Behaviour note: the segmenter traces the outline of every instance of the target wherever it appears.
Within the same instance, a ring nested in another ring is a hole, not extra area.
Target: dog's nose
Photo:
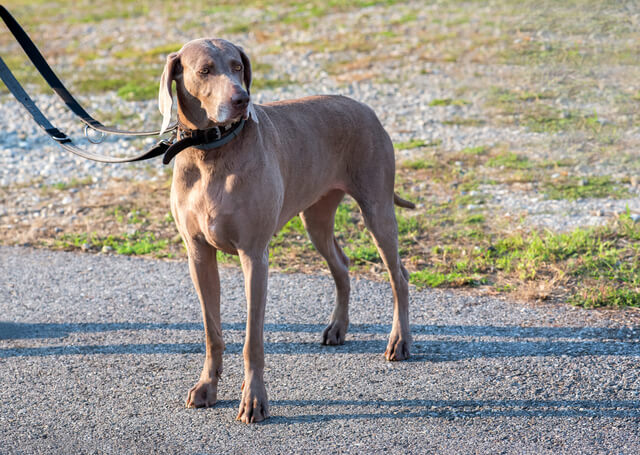
[[[232,105],[237,108],[244,108],[248,105],[250,98],[248,94],[246,92],[242,91],[243,92],[237,92],[232,95],[231,100]]]

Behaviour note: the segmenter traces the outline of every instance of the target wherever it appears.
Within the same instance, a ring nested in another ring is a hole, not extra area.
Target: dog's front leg
[[[186,402],[186,407],[206,407],[213,406],[217,399],[217,384],[222,372],[222,358],[224,347],[221,328],[220,305],[220,285],[216,254],[217,250],[208,244],[194,240],[187,242],[189,265],[190,274],[199,298],[202,310],[206,341],[206,354],[203,369],[199,380],[195,386],[190,389]]]
[[[239,251],[240,259],[244,276],[247,305],[247,318],[245,340],[243,353],[244,357],[244,379],[242,387],[242,394],[237,419],[245,423],[259,422],[269,417],[268,402],[263,376],[264,368],[264,345],[263,336],[264,316],[267,293],[268,265],[268,253],[266,247],[262,251],[254,252]]]

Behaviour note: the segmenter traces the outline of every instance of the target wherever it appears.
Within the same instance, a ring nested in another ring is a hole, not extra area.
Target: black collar
[[[228,125],[217,126],[202,130],[198,129],[194,130],[186,128],[181,124],[179,124],[177,133],[176,142],[169,146],[164,155],[163,162],[166,165],[181,151],[188,147],[201,146],[202,149],[209,150],[223,146],[239,135],[246,121],[242,119],[238,122]]]
[[[227,125],[220,125],[205,129],[191,129],[186,127],[185,125],[178,121],[178,126],[177,139],[180,140],[192,137],[202,137],[209,142],[217,141],[236,128],[241,123],[240,121]]]

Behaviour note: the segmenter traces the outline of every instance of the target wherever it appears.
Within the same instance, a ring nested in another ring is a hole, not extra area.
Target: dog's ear
[[[247,93],[251,97],[250,90],[252,79],[252,71],[250,59],[241,47],[236,46],[240,54],[244,70],[243,79]],[[251,117],[250,118],[258,124],[258,118],[252,101],[250,99],[247,109],[247,118]]]
[[[160,81],[158,102],[159,100],[159,109],[163,117],[162,125],[160,135],[162,135],[169,125],[171,119],[173,100],[172,85],[174,80],[178,75],[181,70],[180,58],[179,53],[175,52],[168,55],[166,63]]]
[[[252,70],[250,60],[249,58],[242,48],[237,46],[237,48],[240,54],[244,70],[243,78],[246,90],[250,96],[250,88],[252,80]]]

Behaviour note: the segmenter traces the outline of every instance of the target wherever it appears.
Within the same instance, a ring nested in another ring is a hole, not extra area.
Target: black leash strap
[[[85,151],[76,147],[68,136],[50,123],[31,98],[24,90],[7,66],[2,58],[0,58],[0,78],[18,101],[22,104],[41,128],[64,149],[79,156],[96,161],[110,163],[119,163],[139,161],[149,159],[164,154],[171,145],[169,141],[161,141],[148,151],[133,157],[114,158]]]
[[[96,130],[104,133],[133,136],[145,136],[158,135],[161,131],[134,131],[122,130],[104,125],[89,115],[86,111],[71,94],[53,71],[29,36],[3,5],[0,5],[0,16],[23,49],[26,54],[39,72],[49,85],[63,101],[74,114],[90,127]],[[177,127],[177,123],[169,127],[167,131],[173,130]]]
[[[7,87],[18,101],[26,108],[38,125],[42,128],[56,141],[60,143],[66,143],[72,141],[66,135],[52,125],[46,117],[42,113],[30,97],[16,79],[1,57],[0,58],[0,77]]]
[[[0,58],[0,78],[18,101],[20,102],[31,115],[36,123],[55,141],[64,149],[79,156],[96,161],[110,163],[119,163],[139,161],[155,157],[164,154],[171,145],[169,141],[161,141],[148,151],[133,157],[114,158],[85,151],[75,147],[71,139],[64,133],[50,123],[31,98],[24,90],[7,66],[2,58]]]

